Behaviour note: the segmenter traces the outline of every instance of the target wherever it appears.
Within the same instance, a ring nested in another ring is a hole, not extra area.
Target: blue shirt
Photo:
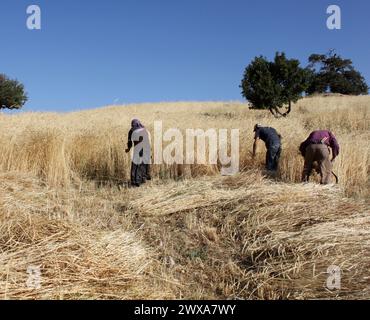
[[[255,139],[258,138],[264,141],[267,148],[272,146],[279,145],[281,144],[281,140],[280,136],[274,128],[268,127],[261,127],[257,129],[255,133]]]

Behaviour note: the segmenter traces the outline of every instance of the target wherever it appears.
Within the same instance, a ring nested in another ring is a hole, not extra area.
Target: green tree
[[[255,58],[245,71],[241,86],[242,90],[242,94],[250,103],[252,109],[268,109],[275,117],[286,116],[291,112],[292,103],[296,102],[301,98],[304,91],[308,88],[311,71],[300,67],[300,62],[295,59],[287,59],[285,53],[276,53],[274,61],[270,62],[265,58],[261,56]],[[282,111],[283,107],[287,110]]]
[[[27,102],[28,98],[25,92],[23,85],[16,80],[9,79],[6,75],[0,73],[0,109],[19,109]]]
[[[312,54],[309,58],[309,68],[313,75],[311,83],[307,91],[308,94],[323,93],[330,92],[351,95],[355,95],[368,94],[369,88],[364,78],[359,71],[355,70],[352,60],[348,59],[344,59],[340,56],[336,54],[334,50],[332,50],[327,54]]]

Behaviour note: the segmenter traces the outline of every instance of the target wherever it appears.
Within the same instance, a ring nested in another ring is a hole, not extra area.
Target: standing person
[[[128,139],[126,152],[128,154],[134,145],[134,154],[132,159],[131,170],[131,186],[138,187],[142,184],[151,179],[150,170],[151,156],[151,152],[150,137],[149,133],[146,129],[138,119],[134,119],[131,123],[131,128],[128,134]]]
[[[339,145],[333,133],[327,130],[318,130],[311,133],[307,139],[300,145],[300,151],[302,155],[305,159],[304,168],[302,175],[302,182],[308,182],[312,171],[314,162],[318,162],[321,180],[321,184],[330,184],[330,178],[332,173],[333,163],[335,159],[339,154]],[[332,151],[332,158],[330,161],[330,147]]]
[[[255,158],[256,154],[258,141],[260,140],[264,141],[265,145],[267,149],[266,158],[266,170],[272,172],[276,172],[278,168],[278,165],[281,154],[282,149],[281,144],[281,136],[274,128],[268,127],[263,127],[262,125],[256,124],[254,128],[255,135],[254,139],[253,150],[253,159]]]

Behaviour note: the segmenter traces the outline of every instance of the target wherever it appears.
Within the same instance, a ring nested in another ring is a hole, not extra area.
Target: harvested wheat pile
[[[148,249],[140,240],[135,233],[121,230],[107,231],[84,227],[72,210],[68,212],[62,202],[63,192],[48,189],[36,180],[16,174],[9,174],[0,176],[0,297],[4,299],[121,299],[144,298],[161,298],[169,296],[162,290],[156,289],[152,282],[146,273],[153,261]],[[27,272],[30,268],[39,268],[40,272],[39,288],[34,288]]]
[[[29,299],[149,299],[153,298],[202,299],[258,299],[369,298],[370,238],[369,205],[365,202],[344,197],[339,186],[322,186],[314,184],[288,184],[264,178],[258,169],[231,177],[208,177],[174,182],[154,181],[141,189],[97,188],[93,185],[84,184],[78,189],[52,189],[36,179],[14,173],[1,175],[0,180],[0,293],[2,298]],[[329,291],[326,286],[328,268],[333,265],[341,269],[341,289]],[[40,267],[41,281],[39,288],[28,287],[28,267]]]
[[[158,243],[162,263],[168,267],[168,272],[183,285],[179,290],[184,297],[200,298],[287,299],[336,298],[369,298],[370,256],[368,249],[370,245],[370,212],[368,204],[344,197],[338,186],[322,186],[314,184],[287,184],[264,180],[259,172],[248,172],[239,176],[201,179],[196,181],[158,185],[142,190],[137,199],[131,202],[131,209],[145,222],[147,237],[154,243]],[[328,268],[334,265],[341,269],[341,290],[327,290]]]

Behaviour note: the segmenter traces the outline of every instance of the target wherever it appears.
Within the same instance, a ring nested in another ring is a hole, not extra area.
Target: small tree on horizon
[[[250,103],[252,109],[269,110],[276,117],[285,117],[291,112],[292,104],[298,101],[303,96],[303,92],[308,88],[309,84],[310,73],[308,69],[301,68],[299,60],[293,59],[287,59],[285,53],[276,53],[274,61],[270,63],[264,56],[256,57],[246,69],[244,75],[241,86],[242,90],[242,94]],[[282,111],[283,107],[286,111]]]
[[[18,109],[22,108],[25,103],[27,102],[28,98],[25,92],[23,84],[20,83],[16,80],[9,79],[6,75],[0,73],[0,109]]]
[[[319,94],[328,92],[333,93],[337,93],[349,95],[357,95],[368,94],[369,88],[364,78],[359,71],[355,70],[352,60],[343,58],[335,53],[335,50],[331,50],[326,54],[312,54],[309,58],[309,68],[312,74],[312,80],[307,92],[310,95],[317,93]]]

